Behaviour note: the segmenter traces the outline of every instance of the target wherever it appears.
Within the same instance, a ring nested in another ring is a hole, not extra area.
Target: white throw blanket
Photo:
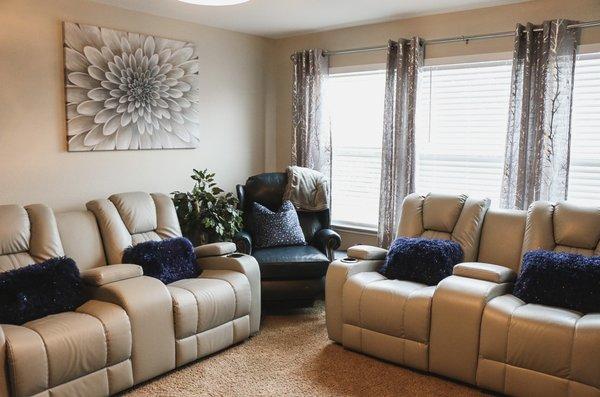
[[[326,176],[320,172],[307,168],[295,166],[289,166],[287,169],[288,180],[283,199],[291,201],[297,210],[308,211],[321,211],[329,208],[329,204],[328,181]]]

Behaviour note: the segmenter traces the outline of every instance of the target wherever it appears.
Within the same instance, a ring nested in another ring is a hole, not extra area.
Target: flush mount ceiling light
[[[244,3],[250,1],[248,0],[178,0],[187,3],[198,5],[217,6],[221,6],[234,5]]]

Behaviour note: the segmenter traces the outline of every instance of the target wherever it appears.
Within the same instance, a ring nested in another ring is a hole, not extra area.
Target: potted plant
[[[190,192],[184,192],[176,191],[172,193],[173,200],[181,227],[183,235],[189,239],[195,246],[214,242],[231,241],[236,232],[240,231],[242,224],[242,212],[237,208],[239,200],[230,193],[225,193],[223,189],[219,188],[214,180],[215,173],[209,173],[207,169],[200,171],[194,169],[191,178],[195,181],[194,186]]]

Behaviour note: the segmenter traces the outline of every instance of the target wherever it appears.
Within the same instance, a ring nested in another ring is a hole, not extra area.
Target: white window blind
[[[600,53],[580,55],[576,61],[572,111],[571,138],[571,160],[569,173],[568,200],[588,205],[593,204],[597,206],[600,202]]]
[[[374,228],[378,222],[378,216],[380,181],[384,91],[385,75],[383,71],[372,72],[335,74],[330,75],[327,90],[327,101],[330,112],[333,144],[332,157],[332,213],[333,223],[339,226]]]
[[[492,205],[498,206],[505,150],[505,145],[511,77],[511,61],[494,61],[469,64],[447,65],[424,68],[420,74],[417,99],[416,132],[417,139],[416,190],[421,193],[433,192],[454,194],[463,193],[479,197],[489,197],[492,201]]]

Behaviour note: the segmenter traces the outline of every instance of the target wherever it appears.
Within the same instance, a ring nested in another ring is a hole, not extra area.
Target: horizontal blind
[[[571,136],[571,159],[569,175],[568,200],[588,205],[593,204],[598,205],[600,201],[600,53],[579,56],[576,62],[573,98]]]
[[[333,147],[332,152],[332,218],[335,225],[356,227],[375,228],[378,222],[379,195],[380,187],[382,131],[383,125],[383,106],[385,74],[381,71],[374,72],[330,75],[327,91],[327,104],[330,111]]]
[[[452,194],[463,193],[478,197],[489,197],[492,201],[492,205],[498,206],[504,158],[511,76],[511,63],[507,61],[495,61],[470,64],[437,66],[424,68],[420,75],[417,100],[416,125],[417,148],[416,190],[421,193],[435,192]]]

